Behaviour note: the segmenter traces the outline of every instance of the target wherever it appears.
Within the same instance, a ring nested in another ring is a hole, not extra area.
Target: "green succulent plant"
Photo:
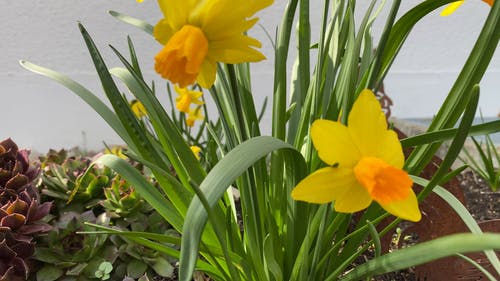
[[[118,258],[119,262],[114,263],[117,265],[114,273],[115,279],[125,276],[136,279],[141,278],[141,276],[153,276],[155,275],[165,277],[172,277],[174,273],[174,266],[171,264],[172,260],[166,256],[159,252],[127,240],[128,239],[120,240],[123,238],[116,236],[114,236],[115,243],[120,244],[118,251]]]
[[[109,224],[109,219],[104,213],[97,217],[89,210],[83,213],[69,212],[64,213],[53,222],[54,229],[40,241],[39,245],[36,249],[35,258],[43,263],[41,269],[37,272],[36,279],[38,281],[62,280],[67,281],[85,281],[95,279],[102,279],[103,276],[97,277],[96,272],[103,270],[98,267],[104,262],[113,263],[117,256],[117,250],[115,246],[108,241],[108,236],[104,234],[94,235],[85,235],[78,232],[84,231],[93,231],[96,229],[84,223],[88,222],[105,225]]]
[[[43,170],[40,188],[42,195],[53,199],[59,212],[70,211],[82,212],[88,209],[99,205],[100,200],[104,199],[103,192],[103,188],[109,185],[109,182],[114,174],[109,168],[92,167],[88,170],[92,161],[90,158],[82,156],[74,156],[68,157],[68,153],[64,150],[56,151],[52,150],[45,156],[40,158]]]
[[[136,193],[134,188],[124,180],[119,177],[120,176],[115,176],[111,182],[110,187],[105,188],[104,191],[105,200],[101,201],[100,203],[107,211],[111,212],[112,216],[117,218],[121,217],[123,218],[145,213],[152,211],[152,208],[147,205],[141,197]]]
[[[104,189],[105,200],[101,201],[101,205],[105,208],[111,218],[111,222],[113,226],[122,230],[131,231],[147,231],[159,233],[163,233],[173,230],[163,223],[161,216],[154,212],[150,205],[146,203],[129,183],[121,178],[117,175],[111,182],[111,186]],[[153,274],[165,277],[171,277],[173,273],[173,267],[170,260],[164,255],[157,251],[145,247],[135,243],[123,237],[113,235],[109,238],[116,246],[118,250],[118,257],[113,277],[116,279],[125,276],[136,279]]]
[[[29,150],[19,150],[17,145],[11,139],[7,139],[0,142],[0,264],[0,281],[7,281],[26,280],[32,270],[33,264],[31,259],[35,251],[35,242],[34,238],[39,234],[48,232],[52,227],[41,220],[49,214],[52,204],[51,202],[40,204],[40,198],[33,182],[37,177],[40,171],[38,167],[29,164]]]
[[[90,165],[92,161],[87,157],[75,157],[63,150],[57,151],[51,150],[47,155],[40,158],[42,170],[41,182],[39,187],[43,196],[54,201],[53,221],[54,229],[40,241],[34,257],[44,264],[36,277],[36,281],[75,281],[98,280],[121,280],[125,277],[141,278],[149,273],[166,277],[171,275],[173,271],[170,261],[161,253],[144,247],[117,235],[89,234],[81,233],[98,230],[85,222],[118,228],[129,231],[149,231],[163,233],[169,229],[161,218],[139,195],[131,185],[108,168]],[[143,167],[139,165],[135,167],[144,173]]]

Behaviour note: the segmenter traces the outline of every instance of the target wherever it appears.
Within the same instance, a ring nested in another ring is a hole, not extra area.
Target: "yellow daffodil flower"
[[[188,115],[186,119],[186,122],[187,126],[192,127],[194,126],[194,122],[197,120],[203,120],[204,118],[204,117],[201,112],[202,111],[200,106],[197,106],[199,107],[189,109]]]
[[[180,111],[185,113],[189,113],[189,109],[191,104],[201,105],[205,103],[199,99],[202,95],[202,91],[193,91],[186,88],[181,88],[177,86],[174,86],[176,93],[177,92],[178,96],[176,99],[176,108]]]
[[[462,1],[456,1],[450,4],[442,11],[440,15],[443,16],[448,16],[455,12],[455,10],[459,8],[464,2],[464,0],[460,0]],[[495,0],[483,0],[481,1],[485,2],[491,6],[492,6]]]
[[[143,2],[143,0],[135,0],[139,3]]]
[[[247,62],[255,62],[265,59],[262,53],[254,48],[261,48],[261,42],[244,34],[257,22],[257,18],[248,19],[260,10],[272,4],[273,0],[207,0],[203,1],[189,0],[184,1],[174,0],[157,0],[164,16],[154,28],[154,36],[165,47],[155,56],[155,69],[162,77],[183,88],[196,82],[204,88],[210,88],[215,82],[217,62],[233,64]]]
[[[200,160],[201,154],[201,148],[195,145],[194,146],[190,146],[191,151],[192,151],[195,156],[197,160]]]
[[[334,201],[334,208],[337,212],[348,213],[356,212],[365,209],[374,201],[380,204],[386,211],[400,218],[412,221],[419,221],[421,217],[416,196],[412,189],[412,180],[402,168],[404,164],[404,156],[401,145],[395,132],[388,129],[386,118],[376,97],[370,90],[364,90],[354,104],[348,118],[348,126],[329,120],[316,120],[311,127],[311,136],[314,147],[318,150],[318,157],[330,166],[318,170],[301,181],[293,190],[291,195],[292,199],[314,203],[326,203]]]
[[[136,117],[139,118],[145,117],[147,114],[147,112],[144,106],[140,101],[136,100],[132,100],[130,103],[131,109]]]
[[[104,152],[106,154],[112,154],[117,156],[123,159],[127,159],[127,157],[124,153],[123,155],[123,147],[121,146],[114,146],[110,148],[106,148]]]

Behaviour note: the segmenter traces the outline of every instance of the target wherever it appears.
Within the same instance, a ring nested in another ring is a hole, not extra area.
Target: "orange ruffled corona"
[[[155,70],[164,78],[176,83],[182,88],[184,88],[191,84],[196,80],[202,64],[208,52],[208,42],[202,30],[197,27],[189,25],[185,25],[179,31],[175,33],[165,46],[155,58]]]
[[[402,168],[404,164],[404,156],[401,145],[395,132],[387,128],[387,123],[378,101],[373,93],[368,90],[364,90],[354,104],[348,118],[348,126],[329,120],[316,120],[311,126],[311,138],[321,160],[327,163],[330,167],[321,168],[304,179],[294,188],[291,195],[292,199],[314,203],[326,203],[334,201],[334,209],[339,212],[352,213],[365,209],[374,201],[381,205],[386,211],[400,218],[412,221],[419,221],[421,217],[416,196],[411,187],[413,183],[410,177]]]
[[[213,85],[216,75],[217,62],[233,64],[247,62],[256,62],[265,58],[256,48],[262,47],[259,41],[244,34],[257,22],[257,18],[247,19],[260,10],[272,4],[273,0],[211,0],[201,1],[189,0],[185,1],[171,0],[157,0],[165,17],[158,22],[154,29],[154,37],[165,46],[155,57],[155,69],[162,77],[183,88],[196,82],[204,88],[209,88]]]
[[[464,2],[464,0],[460,0],[462,1],[456,1],[450,4],[442,11],[440,15],[443,16],[448,16],[455,12],[455,10],[459,8]],[[491,6],[492,6],[495,0],[483,0],[481,1],[485,2]]]

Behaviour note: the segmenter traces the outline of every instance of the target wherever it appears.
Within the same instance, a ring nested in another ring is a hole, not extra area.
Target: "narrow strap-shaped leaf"
[[[79,23],[78,25],[94,64],[102,84],[104,91],[123,126],[124,126],[135,146],[138,150],[137,153],[147,160],[153,162],[167,166],[163,159],[160,157],[159,152],[155,150],[155,147],[148,138],[146,133],[143,131],[144,129],[139,123],[127,102],[121,94],[112,78],[106,65],[100,53],[91,37],[82,24]]]
[[[178,188],[175,186],[166,186],[162,185],[171,201],[182,214],[185,214],[190,200],[194,193],[185,186],[189,186],[189,179],[199,184],[206,174],[174,124],[156,97],[146,84],[134,70],[133,66],[113,47],[113,50],[127,68],[114,68],[110,70],[110,73],[122,80],[129,89],[132,94],[145,106],[150,121],[156,133],[158,140],[161,145],[160,149],[165,153],[176,172],[183,185]]]
[[[251,139],[237,146],[218,162],[203,181],[199,187],[205,196],[209,206],[213,207],[222,196],[228,187],[253,164],[269,153],[281,149],[286,149],[295,155],[295,162],[300,164],[302,172],[306,169],[304,160],[298,151],[288,144],[272,137],[263,136]],[[191,203],[187,212],[183,229],[179,275],[179,280],[184,281],[190,280],[198,257],[199,242],[205,225],[207,221],[207,213],[199,198],[195,197]]]
[[[181,237],[167,234],[154,233],[150,232],[130,231],[120,229],[101,225],[87,222],[85,224],[96,228],[101,230],[95,231],[80,231],[76,233],[83,234],[116,234],[123,237],[128,238],[138,238],[164,244],[171,244],[177,247],[181,245]],[[214,246],[205,244],[201,244],[200,249],[205,251],[207,249],[218,257],[223,257],[223,254],[219,248]],[[180,251],[172,247],[165,246],[161,251],[170,256],[178,260],[180,256]],[[198,266],[202,265],[206,268],[216,268],[206,262],[202,260],[198,260]],[[230,257],[240,263],[244,262],[237,254],[230,252]],[[160,250],[156,248],[152,249]]]
[[[111,10],[110,9],[109,14],[121,21],[129,24],[138,28],[151,35],[153,35],[153,33],[154,27],[150,24],[144,21],[124,14]]]
[[[165,254],[175,258],[179,258],[180,252],[164,244],[165,243],[171,243],[176,241],[174,237],[170,237],[162,239],[153,239],[155,238],[159,238],[157,234],[141,232],[130,232],[111,228],[96,224],[88,223],[84,224],[89,225],[99,229],[104,229],[104,231],[83,231],[77,233],[88,234],[115,234],[123,236],[132,241],[136,243]],[[201,270],[209,274],[214,278],[218,278],[215,280],[219,280],[222,278],[220,272],[215,270],[215,268],[205,261],[199,260],[196,266]],[[161,243],[155,241],[160,241],[164,243]]]
[[[151,121],[156,123],[158,129],[157,132],[161,138],[160,141],[167,139],[167,143],[162,142],[164,149],[171,151],[169,156],[171,161],[180,177],[186,184],[188,175],[193,181],[199,184],[204,177],[205,173],[189,147],[183,139],[181,134],[156,97],[151,91],[148,86],[134,71],[133,67],[116,49],[111,47],[129,72],[117,70],[113,73],[119,75],[140,101],[145,105],[147,109],[153,109],[148,111]],[[172,150],[167,146],[172,146]],[[190,169],[188,174],[187,167]],[[174,151],[177,155],[173,155]],[[181,164],[183,167],[181,171]]]
[[[273,137],[284,140],[286,136],[286,119],[285,121],[286,113],[286,101],[287,61],[291,35],[291,30],[293,25],[294,17],[297,8],[298,0],[292,0],[288,2],[278,31],[278,35],[275,52],[274,90],[273,99],[273,110],[272,133]],[[274,161],[278,161],[281,159],[271,160]]]
[[[134,151],[136,150],[133,145],[127,132],[117,117],[100,99],[87,89],[67,76],[53,70],[39,66],[27,61],[21,60],[20,62],[21,66],[35,73],[37,73],[47,77],[59,83],[77,95],[98,113],[108,124],[125,142],[130,144],[130,149]]]
[[[382,55],[384,52],[387,41],[395,21],[401,2],[401,0],[397,0],[392,2],[393,3],[388,17],[386,21],[385,26],[378,44],[375,57],[370,68],[368,73],[367,71],[367,88],[371,89],[375,92],[378,92],[378,88],[374,84],[376,76],[377,78],[381,67],[381,63]]]
[[[462,149],[468,134],[469,130],[474,119],[479,99],[479,87],[477,84],[471,91],[470,98],[466,98],[467,105],[461,121],[456,134],[448,149],[448,151],[442,161],[438,169],[434,174],[429,184],[425,186],[423,190],[418,194],[418,199],[420,200],[424,199],[427,195],[442,179],[448,172],[452,165],[458,157],[459,154]]]
[[[497,280],[490,272],[477,262],[474,260],[464,255],[460,254],[455,254],[459,257],[463,259],[468,262],[475,267],[489,279],[487,280],[493,281],[497,281]]]
[[[95,160],[94,164],[100,164],[109,167],[115,171],[132,185],[135,189],[158,213],[176,229],[182,229],[183,223],[182,217],[180,215],[170,204],[168,204],[163,194],[159,192],[157,188],[146,180],[140,172],[125,161],[117,156],[110,154],[105,154]]]
[[[402,147],[409,147],[438,142],[449,140],[453,138],[456,134],[458,129],[456,128],[452,128],[448,129],[444,129],[436,131],[421,134],[411,137],[406,138],[401,140]],[[493,133],[500,132],[500,120],[496,120],[489,122],[485,123],[471,126],[468,136],[476,136],[489,134]]]
[[[132,40],[131,40],[130,36],[127,36],[127,41],[128,43],[130,56],[131,64],[133,67],[133,69],[138,76],[143,80],[144,80],[140,67],[139,63],[135,50]]]
[[[425,263],[441,258],[453,255],[457,253],[464,253],[475,252],[490,249],[500,249],[500,234],[487,233],[483,234],[474,234],[466,233],[464,234],[456,234],[447,236],[422,243],[407,248],[401,249],[374,259],[357,267],[340,280],[347,281],[361,280],[366,277],[394,271]]]
[[[283,275],[282,270],[279,265],[275,258],[275,253],[273,252],[276,242],[271,239],[270,235],[266,236],[263,242],[264,246],[264,252],[263,261],[264,265],[272,275],[273,276],[275,280],[283,280]]]
[[[92,223],[86,221],[85,224],[96,228],[101,230],[95,231],[79,231],[78,234],[119,234],[125,237],[138,237],[147,239],[159,242],[172,244],[176,246],[180,246],[180,237],[172,235],[149,232],[133,231],[129,231],[111,227]],[[170,256],[179,258],[179,254]],[[171,253],[180,252],[175,250]]]

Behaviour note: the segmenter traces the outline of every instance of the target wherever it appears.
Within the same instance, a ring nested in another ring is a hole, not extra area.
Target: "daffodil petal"
[[[398,137],[397,133],[391,130],[387,130],[381,134],[381,137],[379,141],[379,145],[374,152],[372,156],[379,158],[383,160],[390,165],[397,168],[403,168],[405,159],[401,144]]]
[[[175,0],[158,0],[159,6],[165,18],[169,22],[171,27],[176,31],[180,29],[184,25],[188,22],[188,17],[192,10],[194,10],[199,3],[199,1],[195,0],[185,0],[181,1]]]
[[[407,199],[399,201],[388,203],[390,204],[380,204],[386,211],[397,217],[407,220],[416,222],[421,220],[421,213],[418,206],[418,201],[415,194],[412,190]]]
[[[404,164],[404,156],[400,142],[396,133],[392,130],[388,129],[385,115],[382,110],[379,102],[371,90],[363,90],[354,104],[348,119],[348,127],[352,138],[356,145],[364,156],[370,156],[379,158],[391,165],[398,168],[402,168]]]
[[[241,34],[250,28],[255,24],[255,20],[253,19],[248,20],[248,9],[243,5],[234,5],[232,0],[224,0],[220,1],[205,1],[205,5],[203,5],[203,13],[194,14],[191,20],[195,21],[196,16],[200,25],[207,33],[211,39],[221,38],[231,36],[235,34]],[[232,2],[223,4],[218,2]],[[230,27],[227,23],[231,23]]]
[[[356,145],[364,156],[371,156],[377,148],[379,144],[380,138],[387,130],[387,124],[386,119],[379,102],[371,90],[363,90],[353,105],[348,117],[348,125],[349,131]]]
[[[319,203],[317,204],[327,203],[337,199],[345,194],[354,186],[358,184],[351,169],[326,167],[318,170],[308,176],[299,183],[292,191],[291,195],[294,200],[304,201],[312,203]]]
[[[234,64],[245,62],[255,62],[260,61],[265,59],[265,57],[261,52],[254,49],[250,46],[260,47],[261,45],[259,41],[253,38],[243,35],[238,35],[233,37],[226,40],[219,41],[215,41],[211,43],[209,51],[210,56],[216,61],[227,63]]]
[[[350,186],[348,190],[347,190],[340,196],[335,200],[334,204],[334,208],[337,212],[346,213],[352,213],[360,211],[365,209],[372,203],[372,199],[367,191],[357,181]]]
[[[339,168],[349,168],[354,167],[361,157],[360,153],[354,144],[351,138],[347,127],[340,123],[328,120],[320,120],[313,121],[311,128],[311,136],[314,146],[317,150],[321,160],[330,165],[339,164]]]
[[[207,89],[211,87],[214,83],[216,78],[216,74],[217,66],[216,62],[211,60],[211,59],[206,58],[208,59],[205,59],[201,66],[201,68],[200,72],[197,77],[197,81],[200,86]]]
[[[161,43],[164,46],[177,30],[174,30],[171,26],[169,21],[165,19],[161,19],[155,26],[153,31],[153,35],[157,41]]]
[[[206,25],[205,29],[207,36],[211,41],[215,41],[222,40],[236,36],[242,35],[251,28],[258,22],[258,18],[254,18],[250,20],[246,20],[240,24],[236,24],[231,26],[226,26],[228,24],[220,25],[220,21],[215,23],[213,25],[203,24]]]
[[[248,21],[253,21],[253,19],[248,19],[260,10],[272,4],[274,0],[212,0],[210,1],[202,1],[198,9],[194,11],[190,20],[193,21],[198,21],[202,28],[207,31],[210,35],[225,34],[229,30],[240,29],[239,34],[247,30],[255,23],[248,23]],[[231,26],[227,24],[231,22]],[[239,28],[244,27],[244,30]]]
[[[455,10],[459,8],[463,3],[465,1],[461,0],[463,1],[457,1],[450,4],[439,14],[442,16],[448,16],[455,12]]]

